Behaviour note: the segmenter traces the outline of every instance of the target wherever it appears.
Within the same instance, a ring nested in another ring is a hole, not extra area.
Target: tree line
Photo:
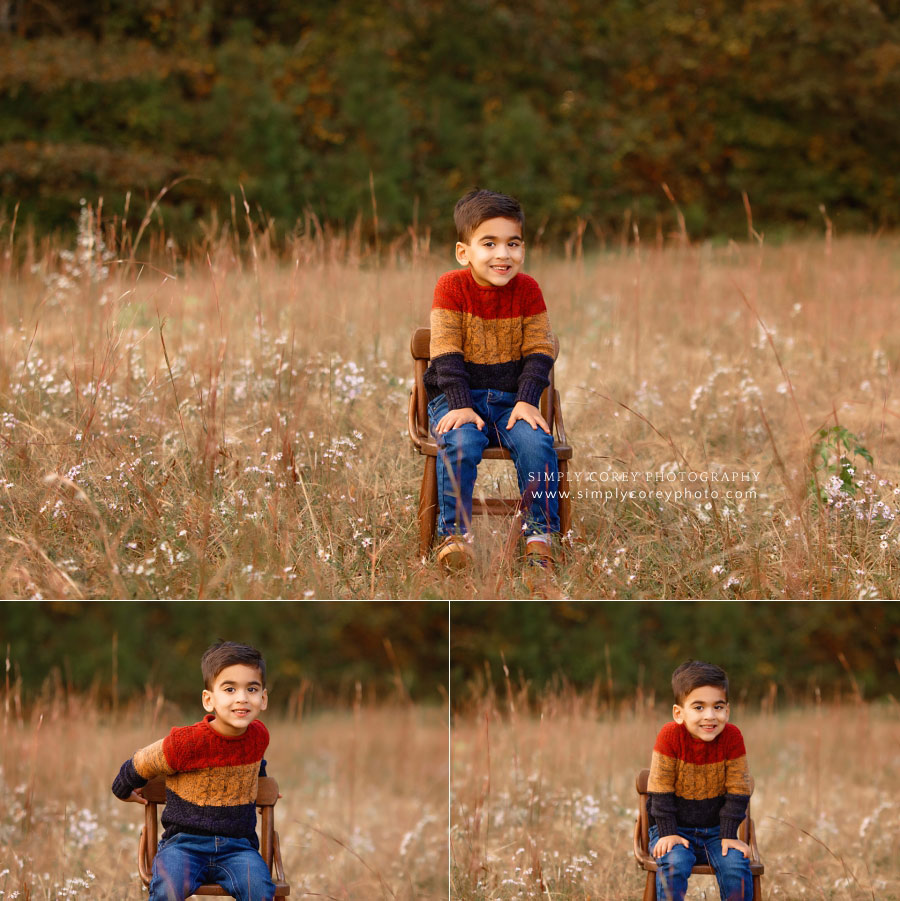
[[[480,695],[490,683],[505,695],[506,674],[516,688],[527,683],[532,699],[547,689],[570,687],[580,692],[596,691],[601,701],[615,706],[653,697],[658,704],[671,704],[671,672],[686,659],[703,659],[720,665],[730,674],[732,698],[755,704],[774,696],[784,703],[810,703],[845,698],[900,700],[900,604],[889,602],[642,602],[569,602],[525,604],[479,602],[453,605],[451,629],[451,692],[456,706]]]
[[[200,657],[207,646],[219,639],[245,641],[258,647],[267,659],[273,709],[283,709],[302,700],[313,705],[354,703],[358,692],[375,700],[444,703],[449,690],[454,705],[463,706],[492,683],[503,692],[507,676],[517,688],[526,683],[532,699],[549,688],[597,693],[606,704],[626,706],[641,698],[669,704],[671,671],[687,658],[708,659],[729,671],[734,698],[754,704],[775,694],[781,702],[802,703],[845,697],[890,701],[900,699],[900,604],[889,602],[483,602],[123,602],[23,601],[5,603],[0,620],[0,653],[7,653],[9,684],[30,702],[49,692],[95,692],[104,704],[124,703],[143,696],[164,697],[182,704],[193,703],[201,690]]]
[[[27,703],[49,692],[95,693],[105,705],[124,703],[143,696],[163,697],[181,704],[195,704],[203,687],[199,661],[206,647],[219,640],[246,642],[263,652],[272,709],[284,709],[292,704],[352,704],[358,696],[378,701],[444,703],[447,693],[447,602],[257,602],[22,602],[4,603],[0,625],[0,653],[7,653],[9,680]]]
[[[896,227],[900,186],[900,4],[893,0],[585,0],[502,2],[450,0],[134,0],[4,0],[0,5],[0,182],[7,230],[13,214],[43,231],[74,227],[80,198],[104,198],[105,214],[138,222],[159,190],[177,180],[157,212],[171,232],[194,239],[213,222],[243,229],[244,196],[254,218],[273,222],[283,237],[311,210],[323,225],[348,229],[360,218],[366,239],[404,235],[410,226],[450,239],[452,204],[473,184],[513,193],[524,202],[532,235],[550,239],[580,230],[603,244],[637,228],[643,235],[685,230],[692,236],[747,236],[749,212],[758,231],[822,228],[825,216],[843,230]]]

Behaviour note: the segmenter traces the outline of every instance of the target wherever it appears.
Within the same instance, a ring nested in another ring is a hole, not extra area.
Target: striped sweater
[[[471,389],[491,389],[516,393],[516,400],[538,405],[541,394],[549,383],[549,373],[554,361],[554,346],[545,304],[538,282],[520,272],[505,286],[479,286],[468,267],[446,273],[437,281],[431,312],[431,364],[423,377],[429,401],[444,392],[450,410],[472,406]]]
[[[138,751],[122,765],[112,787],[113,792],[119,799],[127,799],[133,790],[144,786],[152,778],[163,774],[166,778],[166,803],[162,814],[163,840],[181,832],[196,834],[246,838],[258,849],[255,802],[259,776],[266,776],[263,756],[269,741],[268,731],[260,721],[253,721],[241,736],[223,736],[210,726],[215,714],[208,714],[203,720],[191,726],[173,728],[168,736]]]
[[[749,771],[743,738],[738,728],[729,723],[713,741],[705,742],[692,736],[683,724],[670,722],[659,731],[653,751],[648,787],[650,823],[658,826],[660,836],[675,834],[679,827],[720,827],[722,838],[736,839],[739,825],[745,817],[750,795]]]

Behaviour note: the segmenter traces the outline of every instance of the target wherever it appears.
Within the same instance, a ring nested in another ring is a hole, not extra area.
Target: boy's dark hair
[[[201,669],[206,690],[212,690],[217,676],[226,667],[237,664],[242,664],[259,669],[263,689],[266,685],[266,667],[265,662],[260,652],[251,646],[229,641],[220,641],[210,646],[205,652],[201,660]]]
[[[691,660],[681,664],[672,674],[672,687],[676,704],[681,706],[688,695],[697,688],[708,686],[720,688],[724,691],[727,702],[728,698],[728,678],[726,672],[717,665],[700,661]]]
[[[517,221],[524,231],[524,214],[518,201],[511,196],[483,189],[475,189],[463,196],[457,203],[454,210],[454,218],[459,242],[468,243],[475,231],[482,222],[494,218],[505,218]]]

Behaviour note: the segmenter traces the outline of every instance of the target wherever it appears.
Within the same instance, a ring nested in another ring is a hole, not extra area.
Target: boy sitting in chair
[[[557,487],[557,460],[550,428],[537,407],[554,362],[554,346],[545,304],[537,281],[521,272],[524,261],[524,214],[513,197],[485,190],[474,190],[457,201],[454,216],[457,231],[456,260],[464,268],[443,274],[436,285],[431,313],[431,363],[425,374],[430,428],[439,448],[437,459],[439,562],[448,567],[463,567],[472,555],[469,531],[477,467],[488,444],[508,448],[516,467],[518,486],[526,503],[523,527],[528,559],[543,566],[551,565],[550,534],[559,530]]]
[[[149,901],[182,901],[205,882],[216,882],[240,901],[265,901],[274,897],[275,887],[258,848],[255,802],[259,776],[266,776],[264,755],[270,734],[257,717],[266,709],[265,662],[257,649],[232,642],[220,642],[206,650],[200,662],[205,685],[201,699],[208,716],[192,726],[173,728],[166,737],[138,751],[122,765],[111,789],[120,800],[147,804],[140,790],[154,776],[166,776],[166,803],[162,819],[165,828],[153,865],[153,875],[149,888]]]
[[[737,838],[738,829],[745,816],[750,795],[749,771],[743,739],[738,728],[729,723],[728,678],[719,666],[692,660],[678,667],[672,675],[674,721],[661,728],[654,747],[648,785],[649,851],[657,860],[657,897],[662,901],[683,901],[692,867],[698,862],[714,867],[722,901],[752,901],[753,893],[749,847]]]

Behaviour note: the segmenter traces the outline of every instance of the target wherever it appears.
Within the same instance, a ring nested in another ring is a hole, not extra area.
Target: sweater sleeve
[[[450,410],[473,406],[469,376],[464,363],[464,310],[458,288],[448,276],[453,273],[441,277],[436,284],[430,319],[431,338],[430,343],[430,355],[439,388],[446,396]]]
[[[553,358],[540,354],[533,354],[524,358],[522,370],[518,382],[517,401],[523,401],[537,407],[544,389],[549,386],[549,374],[554,362]]]
[[[176,772],[168,763],[163,750],[164,738],[135,752],[134,756],[123,763],[112,785],[112,793],[123,800],[128,798],[134,789],[143,787],[151,779],[159,775],[172,775]]]
[[[741,733],[737,728],[732,726],[729,730],[730,743],[725,762],[725,800],[720,812],[720,833],[722,838],[737,839],[738,829],[746,815],[750,796],[750,777],[746,751]]]
[[[543,295],[536,281],[531,280],[529,284],[531,290],[526,305],[526,314],[523,319],[523,332],[522,349],[523,366],[518,382],[517,401],[523,401],[538,407],[541,395],[549,383],[549,374],[554,362],[555,349]]]
[[[653,749],[648,787],[650,798],[650,813],[654,818],[658,827],[660,837],[677,833],[676,797],[675,791],[676,783],[676,760],[675,751],[672,745],[672,731],[668,723],[658,735]]]

